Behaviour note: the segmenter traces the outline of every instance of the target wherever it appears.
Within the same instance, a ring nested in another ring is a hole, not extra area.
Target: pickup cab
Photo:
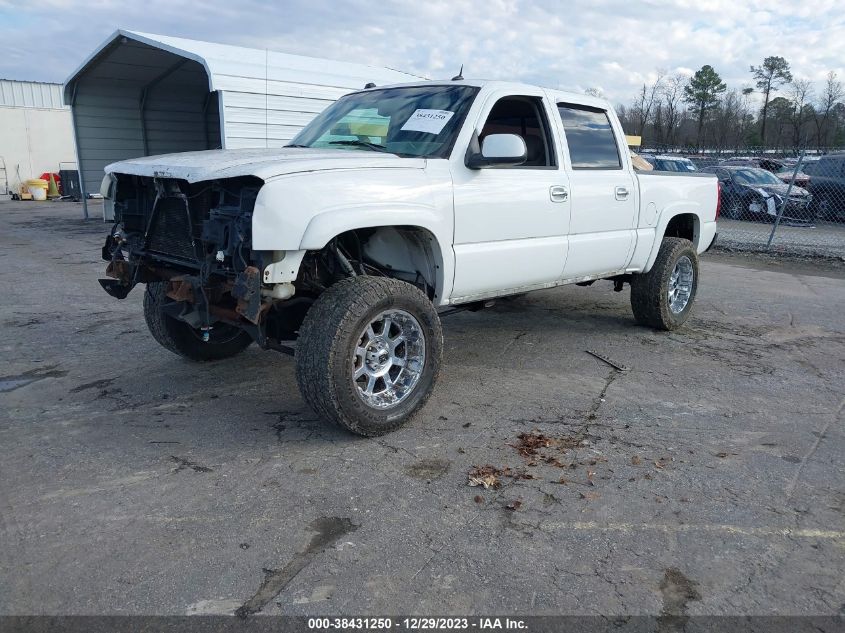
[[[199,362],[232,357],[251,344],[295,354],[297,383],[304,400],[320,415],[364,436],[382,435],[407,421],[428,400],[438,376],[444,343],[439,317],[450,311],[488,307],[495,298],[568,284],[610,280],[617,291],[630,284],[633,316],[638,323],[667,331],[681,326],[689,316],[699,282],[698,256],[716,240],[719,195],[717,178],[709,174],[634,171],[620,123],[608,102],[597,98],[521,84],[460,79],[370,88],[344,96],[316,117],[284,148],[261,150],[219,150],[132,159],[107,166],[101,192],[114,203],[116,221],[103,248],[107,278],[99,281],[107,293],[121,300],[138,283],[146,284],[144,315],[152,336],[169,351]]]

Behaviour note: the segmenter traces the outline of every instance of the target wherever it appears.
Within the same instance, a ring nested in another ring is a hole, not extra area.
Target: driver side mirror
[[[490,134],[484,139],[479,152],[477,136],[474,136],[467,153],[465,161],[466,166],[471,169],[479,169],[496,165],[507,166],[517,166],[525,162],[527,158],[527,148],[524,140],[521,136],[514,134]]]

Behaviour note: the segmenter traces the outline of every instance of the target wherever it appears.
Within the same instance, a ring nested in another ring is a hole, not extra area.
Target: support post
[[[806,148],[802,149],[802,150],[794,170],[785,195],[782,201],[766,246],[767,251],[770,249],[772,242],[782,217],[785,208],[789,201],[789,197],[791,193],[797,174],[800,170],[805,158]]]

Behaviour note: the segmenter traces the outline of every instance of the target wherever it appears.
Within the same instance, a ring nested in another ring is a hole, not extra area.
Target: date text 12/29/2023
[[[409,617],[405,618],[353,617],[345,618],[341,617],[321,618],[308,618],[308,629],[314,631],[360,630],[367,631],[383,631],[392,629],[434,631],[447,630],[515,630],[526,631],[528,627],[524,620],[517,618],[483,617]]]

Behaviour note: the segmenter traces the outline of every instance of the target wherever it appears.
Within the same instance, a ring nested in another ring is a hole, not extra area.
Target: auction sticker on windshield
[[[417,109],[401,128],[402,131],[415,131],[435,134],[439,134],[454,114],[454,112],[442,110],[426,109]]]

